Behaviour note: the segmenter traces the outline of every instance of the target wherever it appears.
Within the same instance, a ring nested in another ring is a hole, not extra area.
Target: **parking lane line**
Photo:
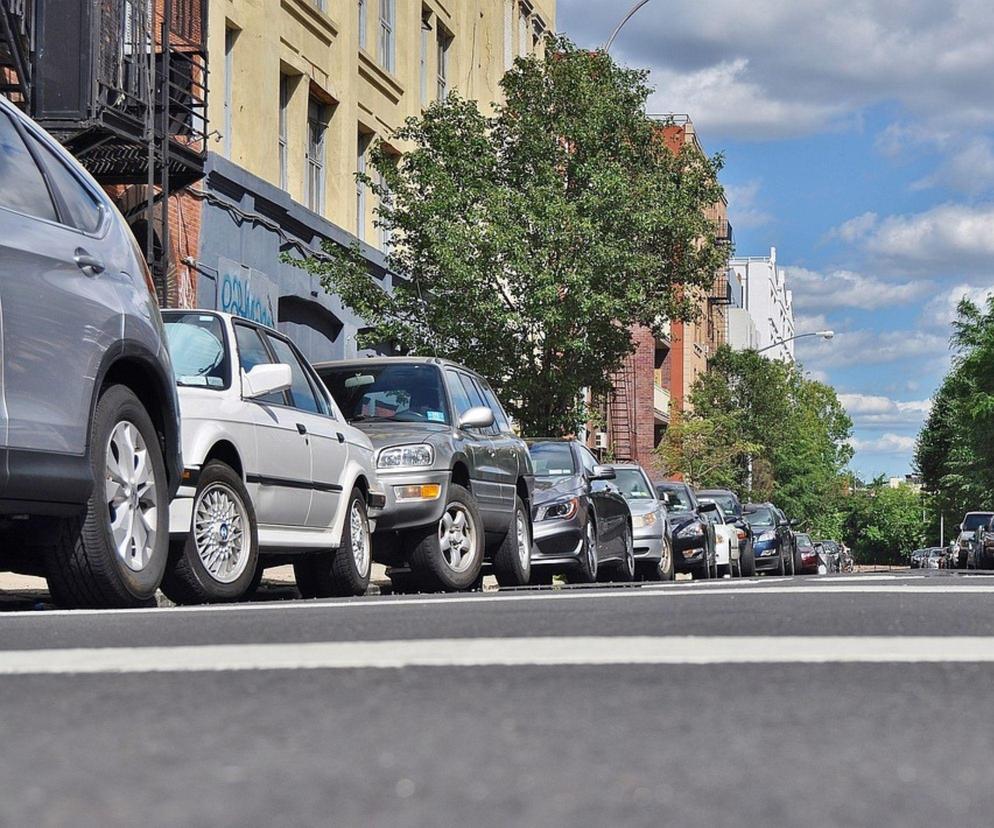
[[[339,669],[396,669],[410,667],[482,667],[619,665],[798,664],[843,664],[994,663],[994,637],[630,637],[430,639],[395,641],[103,648],[9,651],[0,653],[0,675],[165,673]]]

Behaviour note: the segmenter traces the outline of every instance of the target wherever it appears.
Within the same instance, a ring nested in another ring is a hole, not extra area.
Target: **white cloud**
[[[923,361],[947,359],[948,355],[948,339],[937,334],[919,330],[876,331],[862,329],[837,331],[833,340],[828,341],[812,338],[797,341],[797,358],[807,367],[824,370],[852,366],[880,366],[914,359],[920,368]],[[878,373],[881,387],[888,382],[906,377],[906,371],[896,371],[892,374],[881,369]]]
[[[798,309],[815,308],[827,310],[845,307],[859,308],[867,310],[906,304],[919,298],[931,290],[931,284],[923,280],[896,283],[846,270],[836,270],[828,272],[818,272],[799,267],[786,266],[788,283],[794,294],[794,304]]]
[[[773,216],[760,208],[757,204],[758,196],[761,185],[759,181],[752,181],[742,185],[725,185],[725,192],[729,213],[732,223],[736,228],[743,229],[755,228],[767,225],[773,220]]]
[[[891,433],[886,433],[873,439],[865,440],[855,438],[850,441],[854,449],[859,452],[863,452],[887,454],[907,454],[915,449],[916,437]]]
[[[829,237],[836,237],[850,243],[863,238],[875,227],[878,221],[878,215],[874,212],[866,212],[847,221],[829,233]]]
[[[994,143],[986,136],[974,136],[963,142],[956,140],[954,146],[952,141],[943,142],[947,157],[934,172],[914,183],[912,187],[919,190],[937,187],[943,187],[973,195],[985,192],[994,187]]]
[[[961,284],[936,296],[924,306],[921,317],[924,324],[939,328],[948,329],[957,316],[957,308],[960,301],[965,298],[982,305],[990,294],[994,292],[994,284],[978,287],[971,286],[966,284]]]
[[[839,394],[840,401],[858,429],[894,427],[902,426],[917,427],[921,425],[931,408],[931,400],[898,401],[882,395],[848,394]]]

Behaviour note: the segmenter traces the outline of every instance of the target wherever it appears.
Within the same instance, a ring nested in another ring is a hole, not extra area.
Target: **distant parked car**
[[[971,569],[994,569],[994,515],[975,529],[975,539],[971,547],[968,563]]]
[[[743,508],[743,515],[755,534],[754,551],[757,572],[772,572],[779,575],[794,574],[794,534],[785,515],[771,503],[759,504],[746,504]]]
[[[292,561],[299,589],[305,597],[364,594],[369,584],[371,565],[371,532],[385,499],[377,480],[371,443],[366,435],[346,423],[324,386],[291,341],[275,330],[219,312],[194,310],[163,312],[180,394],[185,467],[183,483],[171,508],[172,555],[161,588],[177,604],[239,600],[252,589],[266,564]]]
[[[952,546],[954,554],[955,567],[961,569],[974,568],[975,546],[977,539],[977,530],[989,523],[994,516],[993,512],[968,512],[959,526],[959,533]]]
[[[704,579],[717,577],[716,551],[717,541],[714,523],[703,515],[695,493],[690,486],[680,481],[664,481],[656,484],[657,492],[667,506],[674,538],[674,558],[676,571],[693,573],[694,577]],[[709,504],[705,511],[714,511],[714,504]]]
[[[928,548],[920,548],[912,551],[909,555],[909,565],[911,569],[923,568],[927,559],[929,550]]]
[[[666,507],[643,468],[635,464],[614,464],[616,474],[615,485],[628,503],[632,516],[636,573],[645,580],[672,580],[674,576],[673,539]]]
[[[836,541],[827,539],[814,542],[817,550],[826,573],[834,573],[839,571],[839,559],[841,551],[839,543]]]
[[[741,575],[748,577],[756,575],[754,549],[754,534],[750,525],[743,517],[743,508],[741,502],[736,494],[730,490],[724,489],[697,490],[696,494],[699,500],[712,500],[719,505],[725,517],[725,521],[736,528],[740,552]]]
[[[741,570],[739,532],[734,526],[735,516],[731,515],[726,516],[719,505],[711,499],[698,498],[702,518],[714,526],[716,544],[715,549],[715,567],[717,576],[722,577],[726,575],[730,577],[741,576]]]
[[[549,584],[555,574],[562,574],[571,581],[585,583],[609,579],[624,582],[634,580],[636,564],[633,536],[633,517],[628,503],[615,485],[617,474],[612,466],[599,464],[586,446],[576,441],[536,441],[529,444],[535,475],[535,493],[533,511],[535,531],[535,544],[531,560],[534,584]]]
[[[149,271],[129,226],[104,191],[58,143],[0,95],[0,449],[0,514],[19,516],[17,521],[4,520],[0,566],[46,577],[53,600],[62,607],[127,607],[148,604],[160,583],[168,558],[168,509],[182,472],[179,411],[170,360]]]
[[[840,543],[839,560],[839,572],[845,573],[849,573],[853,572],[855,567],[854,563],[854,559],[849,548],[844,543]]]
[[[808,533],[796,533],[795,539],[798,558],[800,566],[797,570],[797,574],[818,574],[821,562],[813,541]]]
[[[505,411],[484,378],[453,362],[427,357],[384,357],[318,364],[314,366],[348,420],[371,439],[376,453],[378,476],[385,489],[386,505],[379,518],[374,543],[374,559],[392,568],[388,572],[398,589],[421,588],[452,591],[470,589],[479,583],[485,562],[489,563],[500,585],[527,585],[531,572],[533,471],[526,444],[514,434]]]
[[[932,569],[939,569],[945,567],[946,559],[946,550],[941,547],[932,547],[927,550],[927,554],[924,560],[923,568]]]

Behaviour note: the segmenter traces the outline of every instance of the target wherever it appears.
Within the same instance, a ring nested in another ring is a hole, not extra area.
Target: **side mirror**
[[[611,465],[596,465],[589,477],[590,481],[601,480],[612,480],[616,478],[616,471]]]
[[[460,429],[480,428],[481,429],[490,427],[494,422],[494,415],[491,409],[485,406],[478,406],[469,409],[463,414],[458,423]]]
[[[714,512],[718,511],[718,505],[712,502],[705,502],[699,504],[698,511],[702,513],[709,512]]]
[[[291,367],[287,364],[257,364],[248,372],[242,371],[242,381],[243,397],[247,399],[255,399],[290,388],[292,384],[292,374]]]

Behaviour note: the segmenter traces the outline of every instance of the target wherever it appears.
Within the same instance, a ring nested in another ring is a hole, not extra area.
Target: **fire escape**
[[[608,432],[610,436],[610,445],[613,462],[635,462],[637,446],[637,409],[635,355],[628,355],[622,364],[611,376],[612,388],[608,398]]]
[[[207,68],[206,45],[207,0],[0,0],[0,90],[58,138],[118,203],[143,247],[158,288],[160,302],[166,303],[170,267],[169,196],[203,177],[207,130]]]
[[[708,296],[708,311],[709,341],[719,346],[727,342],[727,317],[724,309],[733,304],[733,293],[730,280],[731,276],[727,269],[723,269],[715,274],[711,290]],[[733,230],[732,225],[725,218],[717,221],[716,232],[716,239],[719,245],[731,249],[734,243]]]

